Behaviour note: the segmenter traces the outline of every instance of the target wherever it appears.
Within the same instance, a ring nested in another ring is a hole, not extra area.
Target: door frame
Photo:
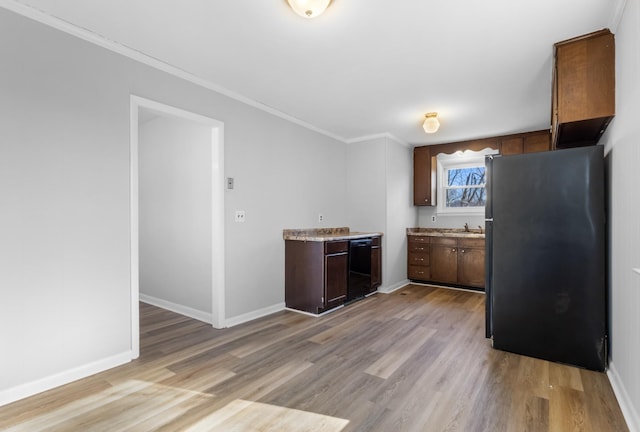
[[[224,169],[224,123],[218,120],[187,111],[131,94],[130,99],[130,281],[131,303],[131,359],[138,358],[140,350],[139,319],[139,142],[139,134],[138,121],[140,109],[148,109],[174,117],[194,122],[211,127],[212,161],[212,260],[211,264],[212,274],[212,304],[211,323],[214,328],[223,328],[225,321],[225,288],[224,257],[224,192],[225,188]]]

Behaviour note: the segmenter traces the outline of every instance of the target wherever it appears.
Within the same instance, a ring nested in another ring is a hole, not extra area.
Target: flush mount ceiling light
[[[299,15],[307,19],[314,18],[320,15],[324,12],[331,2],[331,0],[287,0],[288,3],[293,10]]]
[[[440,124],[437,118],[437,112],[431,112],[426,114],[425,115],[425,120],[423,124],[423,128],[426,133],[436,133],[439,128]]]

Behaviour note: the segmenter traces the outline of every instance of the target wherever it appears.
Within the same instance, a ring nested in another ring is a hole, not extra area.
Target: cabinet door
[[[554,111],[553,124],[552,148],[555,149],[597,144],[602,134],[615,114],[615,44],[614,35],[606,29],[555,44],[555,72],[553,86],[553,107]]]
[[[431,177],[431,154],[429,146],[414,147],[414,205],[419,206],[433,206],[431,192],[432,192]]]
[[[458,271],[457,247],[454,240],[453,239],[454,244],[448,244],[432,243],[430,249],[430,262],[431,280],[436,282],[451,283],[457,283]]]
[[[501,145],[501,154],[506,156],[508,155],[523,154],[523,137],[516,137],[514,138],[510,138],[502,140]]]
[[[343,301],[346,297],[347,293],[348,273],[348,253],[338,253],[340,254],[328,255],[325,256],[325,307],[331,307],[334,303]]]
[[[485,284],[485,249],[476,247],[470,248],[460,246],[458,250],[458,283],[462,285],[483,288]]]
[[[549,151],[551,146],[550,134],[540,134],[538,135],[532,135],[525,137],[524,142],[523,149],[524,153],[531,153],[538,152]]]
[[[370,292],[375,291],[381,284],[381,250],[380,246],[373,246],[371,250],[371,285]]]

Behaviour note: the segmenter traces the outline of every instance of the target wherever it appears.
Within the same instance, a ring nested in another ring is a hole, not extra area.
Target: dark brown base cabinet
[[[483,290],[485,283],[485,259],[484,238],[476,238],[427,236],[416,236],[408,235],[408,279],[423,282],[432,282],[447,285],[469,287]]]
[[[371,286],[369,290],[369,293],[375,292],[382,283],[382,265],[381,242],[381,237],[375,237],[372,239],[371,260]]]
[[[285,299],[286,307],[315,314],[319,314],[344,304],[347,298],[349,274],[349,241],[345,240],[333,241],[309,241],[285,240]],[[374,237],[372,241],[371,256],[371,284],[367,293],[375,292],[381,284],[381,254],[380,237]]]

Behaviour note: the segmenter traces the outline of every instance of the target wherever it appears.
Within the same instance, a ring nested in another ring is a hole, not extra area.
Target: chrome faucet
[[[483,230],[482,226],[479,225],[478,227],[480,231],[480,234],[483,234]]]
[[[465,223],[464,226],[465,232],[470,232],[469,229],[468,223]]]

